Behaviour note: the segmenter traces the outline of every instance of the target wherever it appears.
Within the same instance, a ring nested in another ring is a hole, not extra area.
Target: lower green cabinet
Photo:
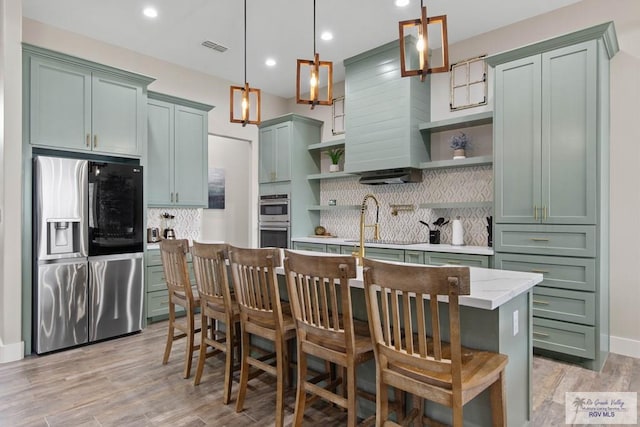
[[[293,249],[297,250],[301,250],[317,252],[327,252],[327,245],[317,243],[297,242],[293,242]]]
[[[164,319],[168,315],[169,311],[168,291],[165,279],[159,250],[148,250],[146,254],[145,272],[146,310],[146,318],[150,320],[157,318]],[[191,283],[195,286],[195,277],[191,261],[188,264]],[[183,313],[184,309],[180,306],[176,306],[176,313]]]
[[[401,262],[405,262],[404,250],[398,249],[385,248],[371,247],[365,247],[365,257],[373,259],[389,261]],[[358,246],[341,246],[341,253],[350,255],[351,254],[358,251]]]
[[[457,265],[473,267],[478,267],[489,268],[489,256],[468,254],[432,252],[425,252],[425,259],[424,263],[430,265]]]
[[[533,320],[533,343],[534,347],[589,359],[595,358],[595,328],[592,326],[588,326],[534,317]]]

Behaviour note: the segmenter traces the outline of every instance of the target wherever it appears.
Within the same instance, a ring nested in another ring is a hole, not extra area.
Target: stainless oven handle
[[[259,230],[262,231],[287,231],[290,229],[287,227],[259,227]]]

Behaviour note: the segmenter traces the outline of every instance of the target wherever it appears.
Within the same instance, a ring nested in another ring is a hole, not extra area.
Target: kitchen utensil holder
[[[432,244],[440,244],[440,230],[430,230],[429,233],[429,243]]]

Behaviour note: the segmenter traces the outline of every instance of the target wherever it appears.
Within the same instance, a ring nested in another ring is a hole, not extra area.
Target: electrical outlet
[[[513,313],[513,336],[515,336],[518,334],[519,330],[519,311],[517,310],[516,309]]]

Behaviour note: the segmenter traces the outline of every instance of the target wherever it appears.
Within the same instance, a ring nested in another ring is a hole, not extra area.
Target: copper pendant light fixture
[[[449,72],[449,66],[448,48],[447,31],[447,22],[446,15],[442,15],[431,17],[427,17],[427,11],[426,7],[421,0],[421,15],[420,19],[401,21],[399,23],[400,57],[401,61],[401,73],[402,77],[419,76],[423,82],[427,74],[432,73]],[[433,68],[429,68],[429,59],[428,57],[429,49],[428,26],[440,24],[442,45],[441,52],[441,66]],[[410,31],[417,29],[417,35],[415,46],[418,52],[418,67],[413,69],[409,69],[407,57],[412,55],[406,50],[409,47]]]
[[[332,74],[333,66],[331,61],[320,61],[316,48],[316,0],[313,0],[313,37],[314,59],[310,60],[297,59],[297,66],[296,95],[296,102],[299,104],[310,104],[312,110],[317,105],[332,105],[333,100],[332,91]],[[307,80],[309,83],[309,98],[303,98],[302,95],[305,91],[302,86]],[[320,88],[323,83],[326,84],[326,96],[321,98]]]
[[[254,124],[259,125],[261,121],[260,114],[260,89],[251,88],[247,80],[247,40],[247,23],[246,0],[244,0],[244,86],[236,86],[232,85],[230,88],[230,122],[235,123],[241,123],[243,127],[249,124]]]

